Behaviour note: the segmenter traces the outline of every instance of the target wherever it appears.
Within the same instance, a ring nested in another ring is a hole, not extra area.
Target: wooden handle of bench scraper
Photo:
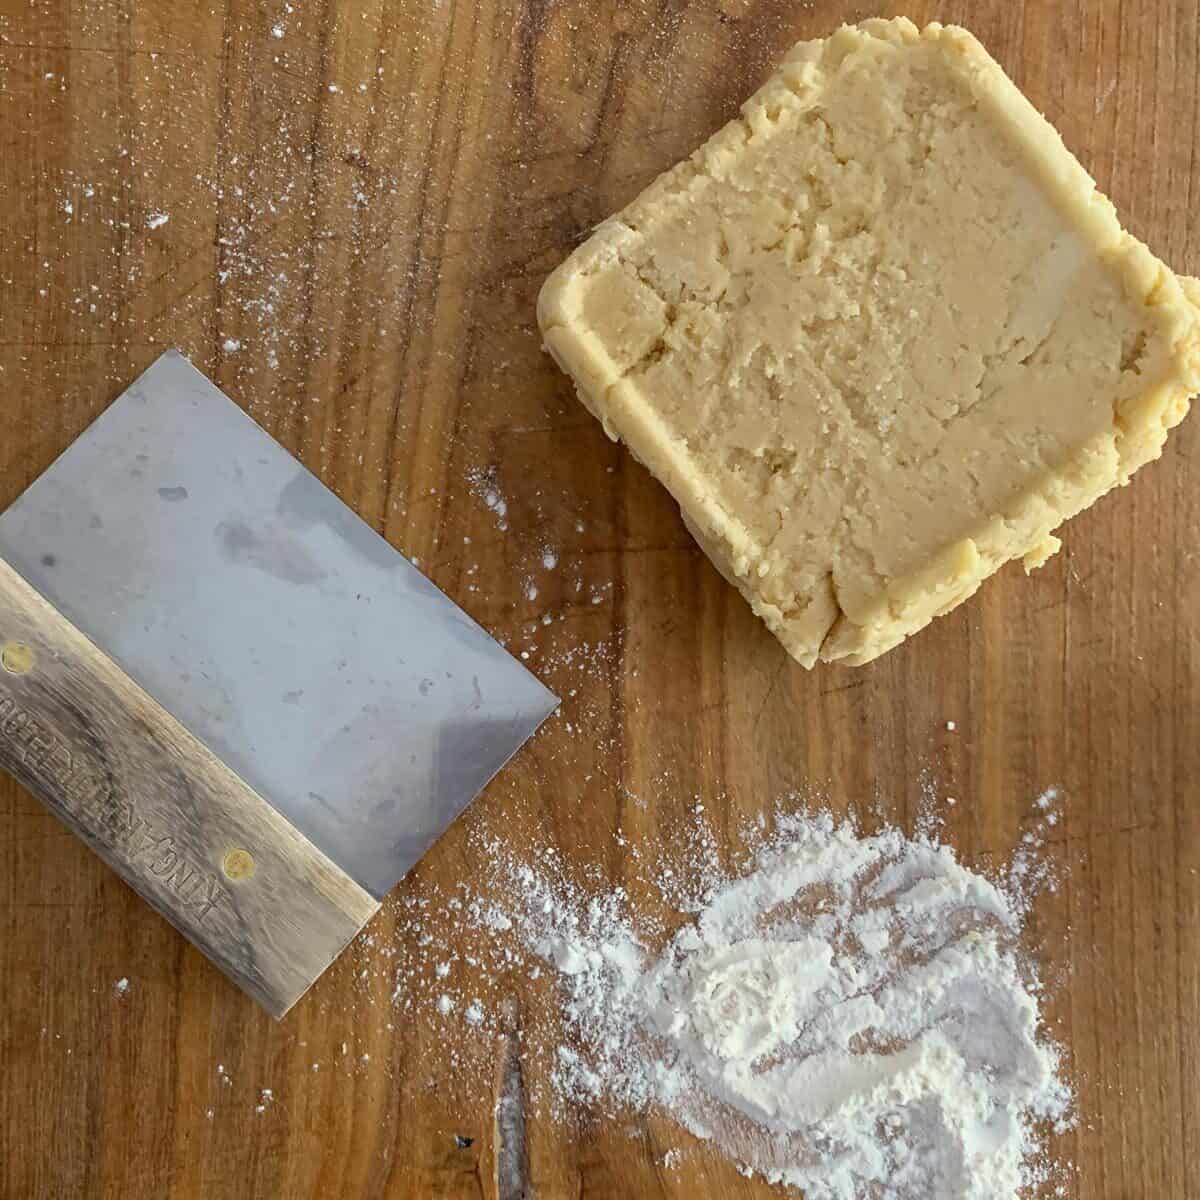
[[[325,856],[91,642],[5,562],[0,559],[0,764],[36,795],[124,879],[272,1015],[281,1017],[376,911],[379,904]]]

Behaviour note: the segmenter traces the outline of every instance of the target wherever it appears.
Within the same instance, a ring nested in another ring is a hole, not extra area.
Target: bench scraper
[[[0,764],[42,800],[151,904],[272,1015],[281,1018],[378,909],[382,899],[557,706],[557,698],[178,353],[168,351],[0,517]]]

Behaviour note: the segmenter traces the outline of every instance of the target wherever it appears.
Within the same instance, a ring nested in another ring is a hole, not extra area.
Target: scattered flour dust
[[[467,473],[467,482],[472,494],[482,501],[487,508],[494,516],[499,530],[505,533],[508,529],[508,500],[500,488],[494,469],[470,468]]]
[[[619,1110],[661,1109],[754,1174],[803,1191],[806,1200],[933,1200],[1007,1200],[1055,1175],[1041,1145],[1046,1134],[1069,1126],[1072,1097],[1059,1076],[1059,1051],[1041,1027],[1036,976],[1017,946],[1027,896],[1019,870],[1002,886],[966,868],[928,832],[911,838],[892,828],[867,836],[825,814],[787,816],[741,877],[713,884],[696,917],[655,953],[655,930],[640,929],[623,890],[589,896],[525,863],[505,861],[502,842],[493,846],[507,906],[472,905],[476,923],[492,931],[512,929],[530,955],[557,970],[569,1037],[554,1048],[554,1091],[571,1102]]]

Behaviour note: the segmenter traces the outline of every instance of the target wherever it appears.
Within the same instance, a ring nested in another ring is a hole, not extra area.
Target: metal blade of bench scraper
[[[169,351],[111,406],[0,518],[0,554],[99,647],[361,886],[381,899],[557,706],[555,696],[178,353]]]

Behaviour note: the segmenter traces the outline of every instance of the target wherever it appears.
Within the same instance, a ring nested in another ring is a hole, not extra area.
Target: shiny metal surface
[[[402,877],[557,705],[557,698],[179,354],[169,351],[111,406],[0,518],[0,554],[149,693],[376,898]]]

